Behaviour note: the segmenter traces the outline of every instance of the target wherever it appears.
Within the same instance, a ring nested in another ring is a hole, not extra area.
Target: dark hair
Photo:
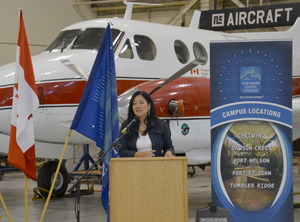
[[[149,94],[143,91],[136,91],[132,96],[129,103],[128,112],[127,123],[131,122],[135,115],[132,108],[135,97],[139,95],[143,96],[143,97],[147,102],[148,105],[150,102],[151,107],[149,111],[150,111],[145,120],[145,125],[146,123],[147,127],[144,133],[146,134],[147,133],[149,128],[150,128],[150,124],[147,124],[152,122],[156,123],[157,117],[156,118],[156,113],[154,103],[152,99]],[[132,131],[138,132],[139,128],[139,124],[135,124],[132,128]]]

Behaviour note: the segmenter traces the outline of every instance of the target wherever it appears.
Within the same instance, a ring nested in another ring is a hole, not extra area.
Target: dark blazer
[[[157,151],[153,154],[157,157],[162,156],[164,156],[165,152],[169,151],[170,150],[175,156],[174,148],[172,144],[170,130],[166,123],[163,121],[159,119],[157,119],[157,125],[152,122],[150,124],[150,128],[148,132],[150,139],[152,143],[152,150],[156,150]],[[120,157],[134,157],[135,153],[138,151],[136,147],[136,143],[138,138],[138,132],[128,132],[132,134],[132,136],[127,135],[123,137],[119,140],[120,145],[119,153]],[[125,124],[123,125],[122,125],[121,129],[125,128],[126,124]]]

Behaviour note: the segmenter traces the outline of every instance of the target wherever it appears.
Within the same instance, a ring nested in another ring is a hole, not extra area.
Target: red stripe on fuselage
[[[300,78],[293,78],[292,81],[292,94],[293,96],[298,95],[300,95]]]
[[[36,84],[37,88],[40,105],[58,105],[77,104],[79,103],[85,87],[87,81],[77,81],[71,80],[73,81],[64,81],[50,82],[38,83]],[[0,107],[7,107],[12,106],[13,86],[9,87],[0,88]],[[146,82],[146,80],[117,80],[118,96],[124,92],[128,89],[136,85]]]
[[[79,104],[80,100],[86,84],[86,81],[77,81],[73,80],[71,81],[62,81],[41,83],[37,83],[38,97],[39,95],[40,105],[58,105]],[[0,88],[0,107],[8,107],[12,106],[13,85],[9,87]],[[118,94],[119,95],[134,86],[142,83],[148,80],[128,80],[120,79],[122,80],[117,80]],[[293,96],[300,95],[300,78],[293,78]],[[208,111],[200,106],[200,110],[193,114],[199,115],[203,110],[207,111],[205,113],[201,113],[201,115],[209,115]],[[184,99],[192,97],[181,93],[180,99]],[[168,110],[161,111],[157,113],[165,116]],[[160,95],[162,95],[164,91],[160,91]],[[193,98],[194,101],[200,98]],[[209,92],[209,86],[206,90]],[[201,94],[205,93],[202,90]],[[210,95],[207,93],[206,97]],[[190,104],[195,104],[194,102]],[[203,105],[201,102],[200,105]],[[155,97],[155,95],[152,96]]]

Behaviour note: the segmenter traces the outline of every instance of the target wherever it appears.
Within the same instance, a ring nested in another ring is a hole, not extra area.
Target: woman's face
[[[149,105],[142,95],[138,95],[134,98],[132,108],[135,115],[142,119],[146,118],[149,110],[150,110],[151,106],[150,102]]]

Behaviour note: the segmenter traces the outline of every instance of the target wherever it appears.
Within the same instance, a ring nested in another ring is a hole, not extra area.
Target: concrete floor
[[[5,174],[3,179],[0,183],[0,192],[2,195],[13,222],[21,222],[25,221],[24,192],[24,174],[20,173],[15,173],[11,174]],[[211,201],[211,186],[210,167],[207,167],[205,171],[196,168],[196,175],[193,177],[188,176],[188,192],[189,222],[195,222],[196,214],[196,209],[206,207]],[[80,221],[106,221],[106,214],[102,206],[100,195],[101,186],[95,183],[94,188],[96,192],[94,194],[82,196],[80,200]],[[66,197],[50,201],[43,221],[48,222],[58,221],[71,222],[76,221],[74,206],[75,206],[75,201],[74,197]],[[37,186],[35,181],[28,180],[28,196],[29,200],[28,209],[28,222],[39,222],[45,205],[45,200],[32,200],[33,194],[33,189]],[[294,193],[300,192],[300,175],[296,166],[294,169]],[[1,217],[0,222],[5,222],[9,221],[1,203],[0,204],[0,213]],[[294,208],[295,222],[300,221],[300,208]],[[300,203],[300,196],[294,196],[294,202]],[[86,188],[86,186],[82,185],[82,189]]]

